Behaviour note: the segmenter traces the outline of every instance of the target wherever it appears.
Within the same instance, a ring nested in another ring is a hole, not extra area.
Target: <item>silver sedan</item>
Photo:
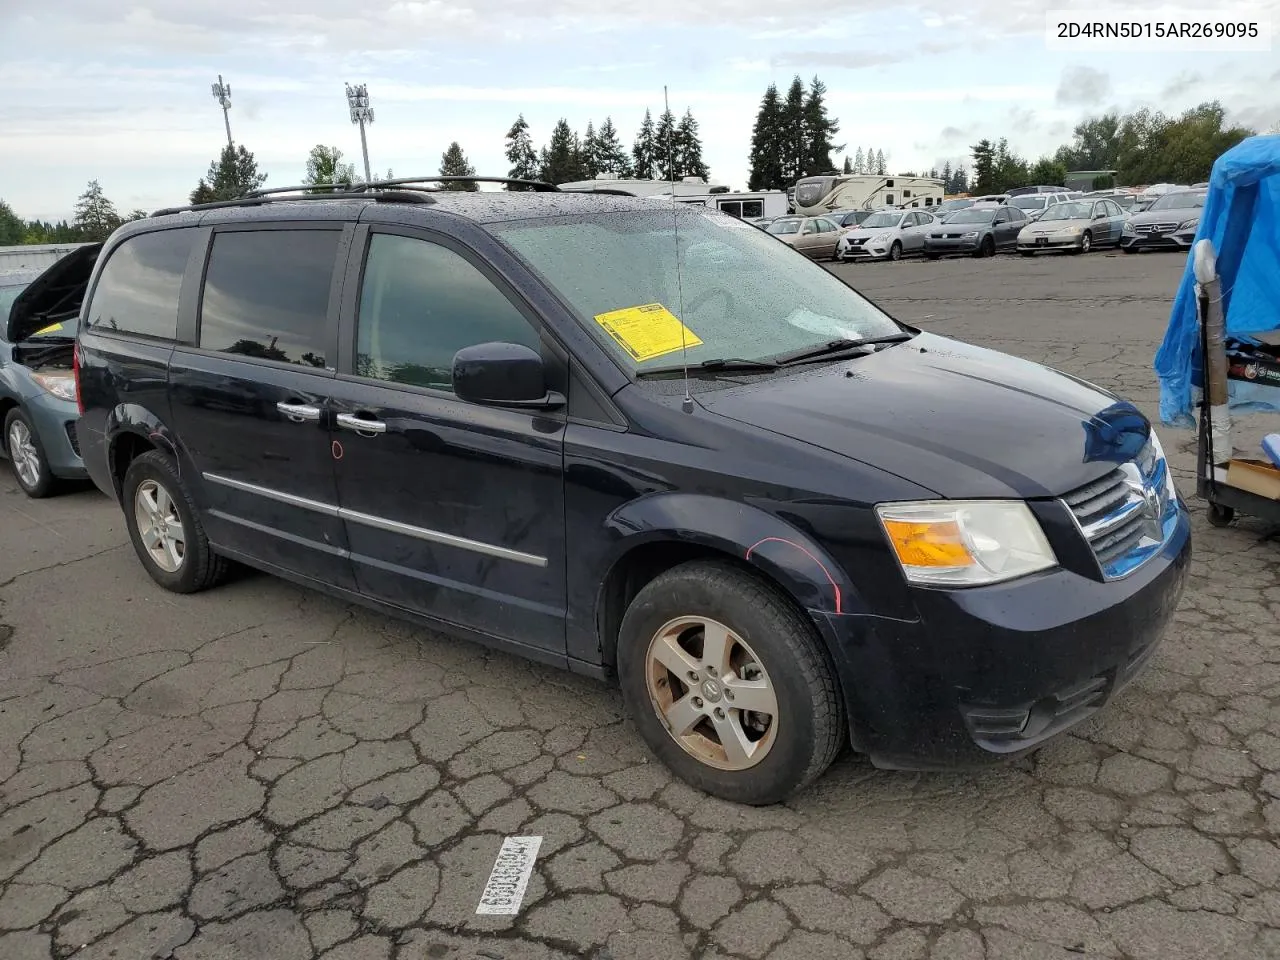
[[[1033,256],[1038,252],[1054,250],[1076,253],[1087,253],[1096,246],[1115,246],[1119,244],[1127,215],[1116,202],[1108,199],[1090,200],[1063,201],[1052,205],[1039,218],[1022,229],[1017,236],[1017,249],[1024,256]]]
[[[877,259],[898,260],[904,255],[922,253],[926,230],[938,222],[932,214],[919,210],[889,210],[872,214],[857,227],[846,231],[840,240],[836,250],[836,258],[847,261],[857,259]]]

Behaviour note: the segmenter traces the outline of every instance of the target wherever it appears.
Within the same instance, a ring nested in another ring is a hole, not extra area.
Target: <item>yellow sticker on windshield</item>
[[[33,335],[37,336],[54,333],[63,329],[62,323],[56,323],[39,330]]]
[[[596,315],[594,320],[637,362],[642,362],[688,347],[701,345],[702,341],[661,303],[652,303]]]

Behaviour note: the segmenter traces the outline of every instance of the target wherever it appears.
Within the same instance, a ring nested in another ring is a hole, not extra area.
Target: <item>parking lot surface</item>
[[[1013,765],[967,774],[883,773],[848,755],[813,787],[783,806],[750,810],[707,798],[674,781],[643,747],[612,688],[447,639],[252,573],[206,595],[175,597],[152,585],[133,555],[117,506],[85,489],[40,502],[24,499],[6,471],[0,482],[0,958],[447,958],[726,958],[1020,960],[1093,957],[1171,960],[1280,957],[1280,541],[1255,520],[1213,530],[1196,500],[1194,574],[1175,623],[1145,676],[1074,734]],[[1151,363],[1184,259],[1178,255],[1081,257],[834,266],[902,320],[1061,368],[1129,396],[1154,418],[1157,396]],[[525,902],[516,917],[476,915],[477,902],[506,835],[543,837]],[[1164,431],[1183,491],[1192,494],[1192,434]]]

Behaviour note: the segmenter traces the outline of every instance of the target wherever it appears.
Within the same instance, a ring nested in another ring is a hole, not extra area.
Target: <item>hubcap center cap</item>
[[[720,683],[713,679],[707,679],[701,686],[702,696],[709,702],[717,702],[721,700],[722,696],[722,688]]]

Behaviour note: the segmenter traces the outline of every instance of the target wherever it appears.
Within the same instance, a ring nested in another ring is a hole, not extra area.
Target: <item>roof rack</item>
[[[273,202],[303,200],[363,199],[386,203],[435,203],[431,194],[442,192],[442,188],[417,186],[424,183],[476,182],[499,183],[523,187],[534,192],[560,192],[557,186],[541,181],[513,178],[474,176],[422,176],[371,181],[367,183],[345,184],[307,184],[256,189],[239,198],[163,208],[153,212],[150,216],[156,217],[191,211],[196,212],[220,209],[255,206]]]

